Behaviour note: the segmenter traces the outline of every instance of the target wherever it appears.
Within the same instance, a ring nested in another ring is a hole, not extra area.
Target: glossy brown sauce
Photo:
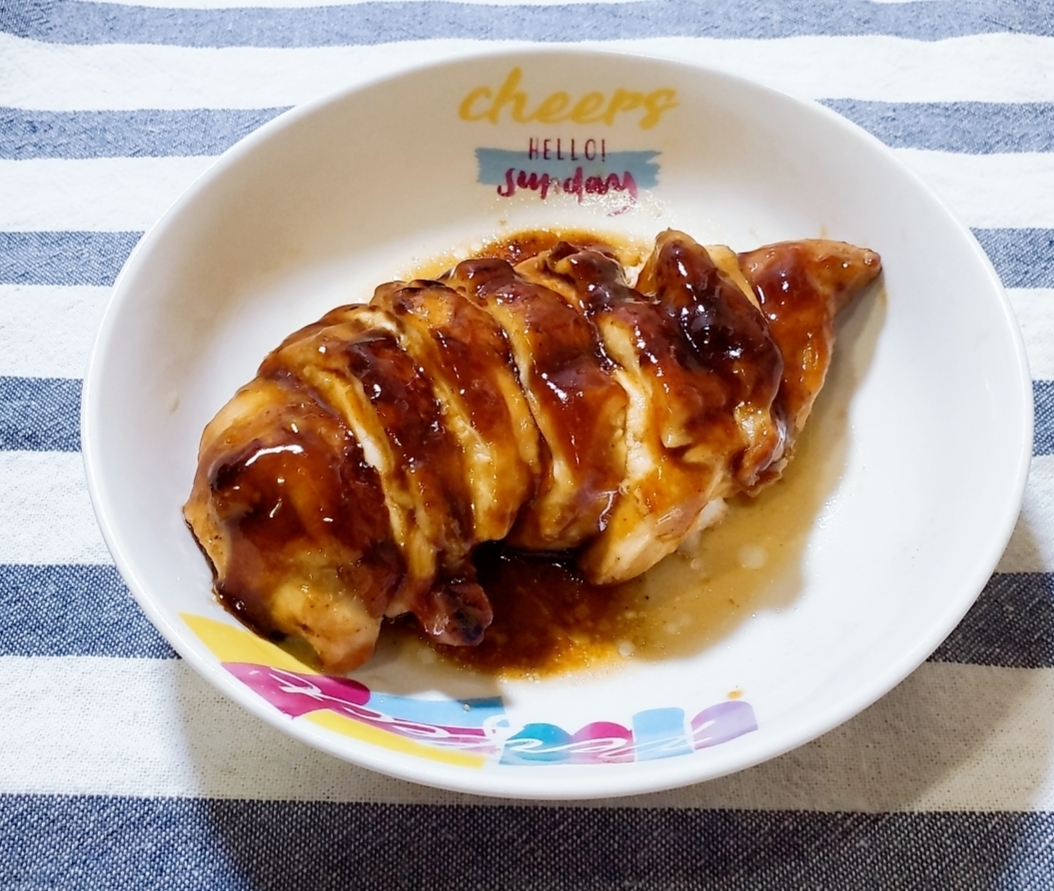
[[[790,416],[811,372],[822,377],[829,353],[819,351],[813,368],[802,357],[829,346],[830,320],[810,319],[790,366],[805,365],[802,380],[780,382],[783,362],[754,305],[718,272],[706,251],[696,245],[678,254],[656,250],[632,293],[604,255],[553,252],[540,283],[510,267],[571,238],[633,263],[633,246],[613,247],[586,233],[535,231],[490,244],[437,281],[421,280],[379,288],[373,304],[397,316],[435,315],[418,328],[431,338],[429,359],[406,352],[380,316],[345,306],[292,336],[261,365],[261,378],[279,384],[301,351],[317,351],[303,396],[287,403],[280,423],[260,426],[268,435],[243,433],[248,446],[212,467],[208,478],[221,521],[239,525],[226,580],[216,590],[230,609],[259,630],[269,632],[266,604],[251,603],[253,583],[263,577],[363,595],[376,630],[384,597],[404,569],[383,528],[386,512],[377,479],[350,430],[310,395],[315,384],[330,390],[352,380],[371,405],[405,490],[437,527],[427,532],[440,564],[409,608],[420,623],[400,620],[386,632],[407,647],[426,645],[453,664],[489,674],[531,676],[599,668],[625,660],[683,656],[715,643],[756,610],[787,606],[800,588],[801,560],[810,529],[838,472],[844,423],[826,424],[821,460],[810,460],[810,436],[800,439],[789,471],[759,499],[737,496],[724,523],[703,533],[693,553],[675,553],[630,582],[611,586],[588,584],[573,568],[577,546],[595,541],[624,482],[625,455],[614,448],[625,428],[628,397],[600,340],[597,326],[604,317],[632,333],[641,360],[665,395],[651,403],[682,418],[652,418],[648,424],[689,432],[699,479],[712,472],[706,461],[736,455],[740,434],[731,407],[770,404],[778,386]],[[545,444],[540,461],[565,462],[561,492],[553,472],[525,502],[505,543],[478,545],[464,456],[435,390],[439,376],[455,387],[478,428],[510,426],[497,394],[498,365],[507,375],[515,364]],[[797,310],[788,299],[782,256],[762,256],[761,308],[775,328]],[[558,295],[565,287],[586,296],[580,312]],[[745,471],[731,491],[751,488],[759,477]],[[657,488],[655,517],[674,506]],[[446,300],[447,285],[468,299]],[[430,624],[435,616],[464,628]]]
[[[542,489],[526,508],[510,537],[518,544],[537,548],[556,536],[574,546],[595,531],[621,482],[624,457],[612,448],[624,424],[626,393],[610,375],[610,362],[603,354],[594,325],[552,291],[524,280],[504,261],[487,258],[463,261],[452,271],[449,281],[463,293],[471,294],[500,319],[511,341],[524,391],[531,394],[534,417],[551,452],[562,462],[574,485],[574,499],[563,503],[563,511],[548,502],[562,498],[560,492],[553,492],[555,473],[542,479]]]
[[[598,246],[613,250],[620,263],[627,268],[638,266],[651,248],[649,243],[619,235],[610,235],[584,230],[565,228],[554,228],[518,231],[505,236],[486,240],[471,252],[459,254],[450,253],[434,256],[415,264],[402,278],[436,279],[465,259],[477,257],[490,257],[505,260],[514,265],[529,259],[563,241],[567,241],[583,247]]]
[[[262,431],[234,454],[221,451],[219,460],[204,462],[218,517],[239,525],[242,534],[230,538],[229,570],[215,592],[228,609],[260,633],[274,634],[267,605],[260,592],[272,590],[285,573],[287,556],[314,548],[357,557],[343,562],[338,571],[341,582],[351,590],[361,591],[369,611],[378,617],[403,572],[402,560],[390,537],[383,501],[374,470],[365,462],[360,445],[333,413],[302,392],[292,398],[278,400],[282,406],[281,423],[274,423],[265,415],[255,418]],[[284,390],[280,379],[273,386]]]
[[[831,417],[817,435],[808,427],[798,442],[795,458],[781,479],[757,497],[741,496],[731,501],[727,518],[701,534],[699,548],[691,554],[674,553],[637,579],[615,586],[590,586],[562,561],[495,549],[481,554],[478,577],[493,605],[494,621],[477,647],[438,646],[417,632],[412,623],[398,623],[384,630],[407,655],[428,647],[445,661],[465,669],[508,678],[535,678],[580,671],[600,671],[642,660],[649,661],[689,656],[715,645],[759,612],[792,608],[801,589],[803,553],[822,505],[841,473],[846,442],[844,419]]]
[[[386,631],[404,651],[430,649],[451,664],[490,675],[509,677],[539,677],[583,670],[601,670],[631,661],[686,657],[718,642],[759,611],[789,608],[802,587],[801,568],[805,547],[823,502],[840,475],[846,442],[844,414],[803,432],[795,445],[795,457],[781,477],[758,497],[743,495],[730,500],[728,514],[719,524],[703,532],[694,552],[673,554],[636,579],[615,586],[592,586],[578,575],[565,557],[532,554],[490,545],[475,554],[478,579],[493,607],[494,619],[478,647],[440,646],[419,632],[412,622],[398,622]],[[508,242],[487,245],[484,253],[518,263],[566,239],[599,243],[587,233],[520,233]],[[754,387],[775,388],[782,368],[778,353],[765,363],[762,381],[738,368],[736,377],[747,380],[742,398]],[[770,354],[774,346],[759,330],[752,348]],[[629,312],[615,296],[607,300],[609,311]],[[735,354],[741,344],[729,343],[723,353]],[[632,255],[632,247],[622,246],[622,256]]]
[[[507,345],[501,329],[489,314],[437,283],[418,287],[381,286],[375,294],[372,303],[390,312],[406,324],[415,326],[430,343],[434,356],[429,369],[440,368],[463,398],[473,427],[485,438],[504,437],[509,423],[509,412],[495,380],[494,356],[509,362]]]

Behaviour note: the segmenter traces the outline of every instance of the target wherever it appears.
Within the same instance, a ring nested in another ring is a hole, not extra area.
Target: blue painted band
[[[542,174],[560,181],[571,180],[579,169],[583,177],[597,176],[603,179],[612,174],[622,179],[627,172],[631,174],[638,188],[655,188],[659,179],[659,164],[655,159],[661,154],[656,151],[619,151],[605,152],[603,158],[595,147],[589,157],[581,145],[576,148],[570,144],[562,148],[557,158],[557,149],[553,149],[551,158],[531,154],[527,151],[490,148],[477,148],[478,180],[481,184],[497,185],[505,183],[509,171]]]

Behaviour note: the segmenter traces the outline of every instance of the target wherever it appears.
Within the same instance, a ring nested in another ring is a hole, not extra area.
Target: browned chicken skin
[[[217,594],[229,609],[262,634],[300,636],[313,647],[326,670],[348,671],[370,658],[383,618],[412,613],[429,636],[445,644],[478,644],[493,615],[471,557],[480,543],[500,540],[516,548],[569,553],[588,582],[617,583],[643,573],[720,514],[723,499],[778,479],[824,380],[833,347],[833,320],[840,309],[881,271],[877,253],[822,240],[781,243],[736,256],[726,248],[703,248],[681,232],[663,232],[632,288],[613,251],[594,241],[554,243],[513,265],[501,258],[465,260],[437,281],[392,282],[378,288],[370,304],[341,307],[289,337],[204,430],[194,487],[183,513],[215,572]]]

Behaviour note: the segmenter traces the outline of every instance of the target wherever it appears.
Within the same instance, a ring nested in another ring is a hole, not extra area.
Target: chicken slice
[[[204,430],[193,489],[183,513],[215,571],[217,594],[233,613],[264,635],[283,634],[307,639],[323,663],[339,671],[359,665],[371,655],[389,598],[402,581],[404,569],[373,468],[364,460],[361,446],[340,418],[293,378],[258,378],[240,390]]]
[[[502,330],[487,312],[437,281],[392,282],[378,288],[370,303],[391,313],[401,324],[400,345],[416,360],[422,373],[428,378],[443,412],[444,422],[461,443],[467,484],[471,494],[475,541],[501,540],[508,534],[523,503],[533,494],[534,481],[540,473],[538,432],[517,379]]]
[[[603,585],[635,577],[673,551],[695,526],[705,507],[737,488],[735,474],[774,457],[782,442],[780,423],[768,416],[780,380],[781,364],[777,349],[766,335],[764,319],[743,292],[720,272],[705,249],[682,233],[664,232],[641,276],[650,296],[627,286],[620,265],[601,248],[583,249],[564,243],[517,267],[521,274],[548,285],[598,325],[606,352],[618,365],[613,375],[630,396],[626,425],[627,476],[607,527],[580,554],[577,563],[589,581]],[[706,350],[696,346],[705,338]]]
[[[493,616],[488,600],[477,583],[468,556],[476,543],[471,492],[467,483],[463,450],[433,389],[431,379],[401,344],[403,327],[395,316],[378,307],[355,305],[335,310],[290,339],[264,361],[260,373],[267,374],[283,368],[299,375],[333,405],[364,446],[366,456],[377,472],[397,543],[406,562],[407,573],[385,610],[388,617],[413,612],[427,633],[443,643],[466,645],[477,642]]]
[[[793,441],[803,427],[826,377],[834,344],[834,319],[853,297],[875,280],[881,271],[881,259],[876,252],[838,241],[816,239],[772,244],[737,256],[745,277],[754,291],[784,360],[784,370],[777,401],[787,420],[789,440]]]
[[[636,287],[674,316],[700,361],[708,368],[711,390],[704,396],[707,406],[706,413],[687,415],[676,423],[683,441],[688,447],[684,460],[720,467],[726,479],[722,488],[748,489],[756,485],[762,472],[781,456],[786,432],[783,419],[772,409],[783,371],[783,359],[762,312],[730,277],[723,274],[706,249],[683,233],[669,229],[658,236],[655,249],[641,271]]]
[[[611,364],[602,353],[594,326],[553,291],[525,280],[503,259],[466,260],[453,269],[444,282],[481,306],[501,325],[510,346],[521,386],[547,451],[535,496],[526,504],[506,541],[517,547],[540,550],[564,550],[577,547],[603,529],[624,477],[626,393],[611,376]]]

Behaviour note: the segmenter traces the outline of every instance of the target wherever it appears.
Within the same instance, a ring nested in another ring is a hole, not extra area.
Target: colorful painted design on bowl
[[[501,697],[462,699],[408,697],[375,691],[355,679],[314,673],[277,647],[243,629],[211,619],[183,613],[189,627],[221,661],[224,669],[290,719],[304,719],[333,731],[390,749],[476,769],[492,762],[500,765],[615,764],[675,757],[723,743],[758,729],[752,706],[740,699],[713,704],[691,717],[680,707],[651,708],[634,713],[626,724],[615,721],[594,721],[572,731],[546,721],[516,725],[510,721]]]

